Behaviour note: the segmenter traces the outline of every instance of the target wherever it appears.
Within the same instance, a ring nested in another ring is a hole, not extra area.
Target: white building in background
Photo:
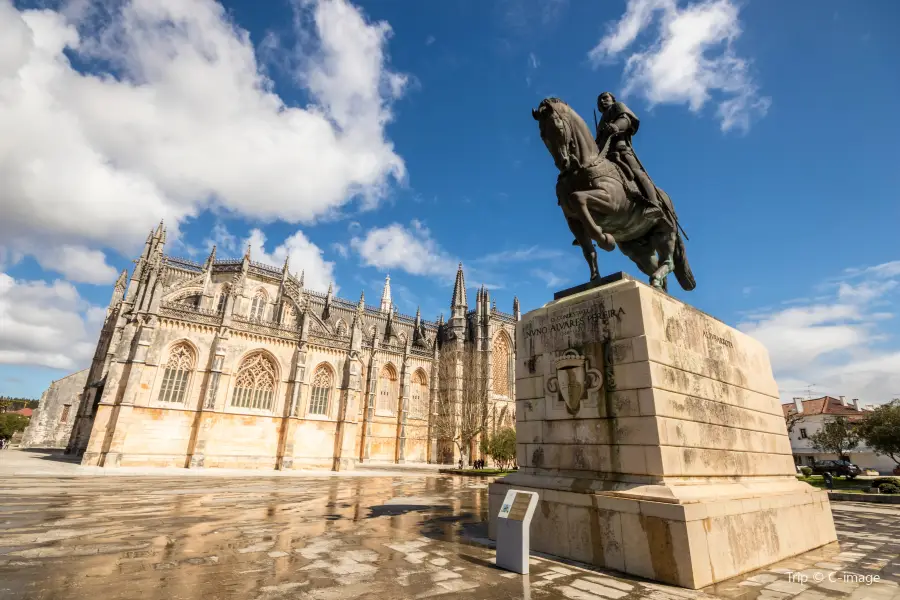
[[[794,426],[789,436],[795,463],[802,466],[812,466],[813,461],[839,458],[834,454],[821,452],[815,449],[811,441],[812,436],[822,428],[825,423],[837,417],[844,417],[853,422],[861,420],[867,412],[874,410],[872,405],[861,405],[858,399],[847,401],[843,396],[836,398],[827,396],[818,398],[805,400],[796,397],[793,402],[782,405],[785,417],[796,413],[800,413],[800,419]],[[882,474],[891,474],[896,465],[890,457],[876,454],[861,442],[857,448],[847,453],[849,460],[863,469],[873,469]]]

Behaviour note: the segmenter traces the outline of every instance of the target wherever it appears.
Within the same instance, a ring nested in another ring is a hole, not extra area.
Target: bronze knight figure
[[[651,286],[667,290],[667,274],[673,272],[684,290],[693,290],[696,284],[688,262],[681,229],[670,197],[652,182],[634,152],[631,142],[639,127],[639,120],[623,103],[617,102],[612,94],[605,92],[598,97],[598,106],[603,113],[594,136],[579,115],[559,98],[545,98],[532,114],[539,125],[541,137],[559,171],[556,187],[557,199],[569,226],[589,265],[591,281],[600,278],[594,245],[611,252],[617,246],[649,277]]]

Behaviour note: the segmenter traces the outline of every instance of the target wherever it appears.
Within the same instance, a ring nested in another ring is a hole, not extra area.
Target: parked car
[[[826,460],[822,461],[815,461],[813,467],[813,474],[822,475],[827,472],[832,474],[832,476],[843,476],[848,479],[852,479],[861,474],[862,470],[856,465],[848,461],[842,460]]]

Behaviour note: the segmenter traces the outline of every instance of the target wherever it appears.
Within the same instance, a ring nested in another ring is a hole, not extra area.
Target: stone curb
[[[494,473],[483,473],[472,470],[446,469],[441,469],[438,473],[443,474],[458,475],[476,477],[500,477],[516,472],[514,471],[509,471]]]
[[[900,494],[874,494],[854,493],[832,492],[828,491],[828,496],[830,501],[840,501],[863,502],[885,504],[900,504]]]

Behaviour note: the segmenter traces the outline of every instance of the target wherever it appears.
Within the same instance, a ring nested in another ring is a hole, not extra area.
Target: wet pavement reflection
[[[349,477],[105,477],[6,477],[0,487],[0,598],[53,599],[141,599],[245,598],[250,599],[307,598],[321,600],[351,598],[572,598],[578,600],[641,598],[668,600],[714,597],[819,600],[830,597],[898,599],[897,518],[898,514],[836,513],[840,529],[851,531],[840,543],[793,560],[789,569],[866,567],[890,580],[879,587],[856,590],[790,586],[777,565],[701,592],[656,585],[620,574],[590,570],[534,556],[530,577],[497,570],[487,534],[487,479],[431,475],[361,476]]]

